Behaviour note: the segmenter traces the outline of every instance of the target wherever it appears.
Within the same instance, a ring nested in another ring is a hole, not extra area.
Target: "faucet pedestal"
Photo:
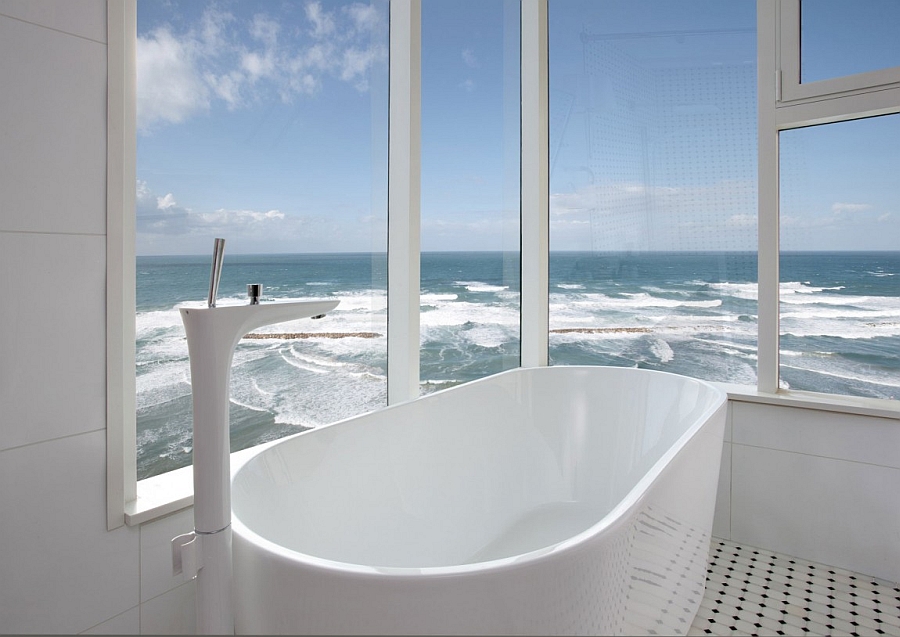
[[[340,301],[302,301],[296,302],[201,308],[179,308],[186,332],[190,360],[193,409],[194,533],[173,540],[175,563],[189,576],[196,572],[197,630],[199,634],[233,634],[232,593],[229,391],[230,375],[234,349],[241,338],[250,331],[265,325],[326,314],[336,307]],[[183,559],[187,544],[192,544],[193,558]]]

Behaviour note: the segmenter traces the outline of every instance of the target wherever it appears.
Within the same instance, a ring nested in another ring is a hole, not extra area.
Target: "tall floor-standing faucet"
[[[252,284],[250,305],[216,307],[216,297],[223,257],[224,239],[216,239],[207,308],[181,307],[180,312],[186,333],[190,360],[193,410],[194,532],[173,538],[173,570],[187,579],[196,578],[197,633],[202,634],[233,634],[232,594],[231,511],[229,406],[230,373],[235,346],[244,335],[254,329],[274,323],[322,315],[338,306],[338,300],[258,304],[261,285]]]

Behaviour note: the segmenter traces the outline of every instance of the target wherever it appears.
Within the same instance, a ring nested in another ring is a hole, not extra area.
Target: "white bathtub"
[[[606,367],[550,367],[514,370],[285,439],[254,456],[233,477],[233,512],[236,633],[686,634],[702,599],[725,421],[725,393],[704,382],[660,372]]]

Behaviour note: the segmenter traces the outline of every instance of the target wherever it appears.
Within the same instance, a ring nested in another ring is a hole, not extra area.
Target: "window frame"
[[[758,392],[778,396],[813,396],[827,402],[839,401],[847,405],[865,405],[876,412],[900,413],[890,401],[883,399],[868,399],[824,393],[781,390],[780,385],[780,277],[779,270],[780,248],[779,135],[781,131],[889,114],[900,113],[900,84],[885,83],[886,79],[900,77],[900,67],[799,85],[800,43],[800,0],[777,0],[770,2],[757,0],[758,74],[758,217],[759,221],[758,238]],[[787,78],[803,89],[798,95]]]
[[[778,40],[781,60],[779,81],[780,85],[780,93],[775,97],[778,101],[786,103],[809,99],[820,99],[882,89],[900,85],[900,66],[811,82],[801,83],[801,0],[780,0],[779,17],[780,30]]]

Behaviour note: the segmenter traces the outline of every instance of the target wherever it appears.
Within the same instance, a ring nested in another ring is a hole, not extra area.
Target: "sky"
[[[226,237],[231,253],[366,252],[386,249],[388,3],[314,0],[138,0],[137,78],[138,82],[137,254],[208,254],[214,237]],[[755,250],[756,243],[755,3],[751,0],[550,0],[551,240],[552,250]],[[422,250],[517,250],[519,197],[518,2],[514,0],[423,0],[422,25]],[[894,174],[900,162],[900,115],[789,132],[784,138],[782,235],[784,249],[900,249],[900,212]],[[900,61],[900,46],[890,37],[883,46],[847,37],[835,24],[851,24],[849,17],[825,13],[804,18],[812,63],[806,71],[811,77],[846,70],[850,58],[866,69],[870,59]],[[871,0],[898,14],[900,3]],[[860,28],[884,30],[855,18]]]

